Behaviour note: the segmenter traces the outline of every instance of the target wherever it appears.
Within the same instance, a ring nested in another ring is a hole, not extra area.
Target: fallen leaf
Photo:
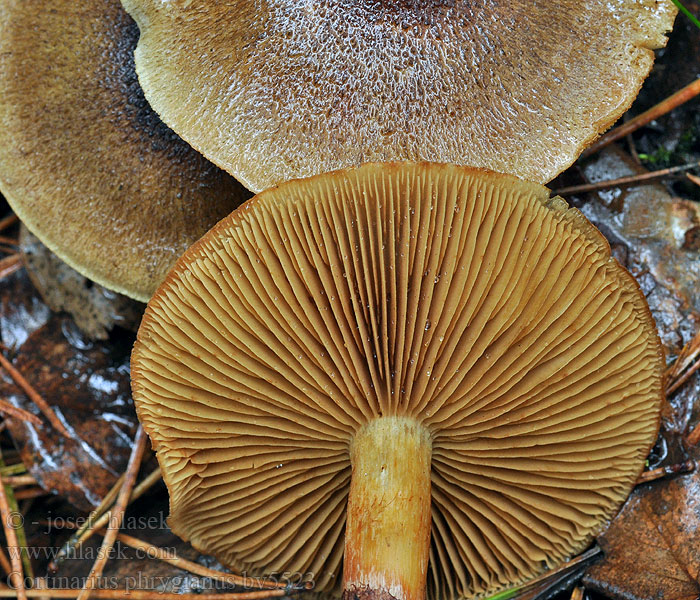
[[[584,578],[584,583],[587,587],[613,598],[628,600],[645,600],[661,598],[665,600],[697,600],[700,596],[700,472],[696,472],[667,481],[660,481],[639,486],[633,493],[623,509],[604,534],[597,538],[606,558],[589,569]],[[695,460],[700,459],[700,452],[695,452]]]
[[[21,270],[8,276],[0,281],[0,339],[7,348],[13,350],[21,346],[26,340],[28,336],[46,323],[50,317],[51,311],[41,299],[34,289],[25,271]]]
[[[34,389],[48,402],[71,436],[68,440],[47,424],[38,426],[8,418],[8,428],[29,471],[45,490],[64,495],[79,509],[89,510],[98,504],[126,466],[137,423],[130,394],[129,379],[129,357],[131,340],[112,340],[105,343],[88,341],[67,316],[52,316],[47,323],[29,335],[14,357],[13,364],[30,382]],[[0,384],[0,394],[16,406],[37,414],[38,410],[5,374]]]

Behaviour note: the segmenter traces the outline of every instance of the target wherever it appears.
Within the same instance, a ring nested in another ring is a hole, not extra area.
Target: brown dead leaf
[[[51,314],[50,310],[35,291],[25,271],[21,270],[5,278],[0,281],[0,339],[5,347],[13,350],[21,346],[30,334],[47,322]]]
[[[89,341],[79,332],[68,316],[52,316],[46,324],[31,334],[18,351],[13,363],[31,383],[34,388],[50,405],[70,434],[67,440],[48,425],[37,426],[15,420],[8,420],[8,428],[29,471],[44,489],[63,495],[79,508],[88,510],[97,505],[125,468],[137,423],[132,404],[129,385],[129,362],[130,340],[113,340],[106,343]],[[16,406],[32,412],[38,411],[24,394],[5,377],[0,386],[0,394]]]
[[[73,505],[82,510],[92,509],[110,488],[125,468],[137,423],[130,394],[129,379],[129,354],[133,337],[124,333],[104,342],[93,342],[78,330],[71,318],[51,314],[29,281],[23,270],[3,280],[0,290],[0,335],[4,344],[12,351],[12,363],[50,405],[72,436],[67,440],[47,424],[39,426],[8,419],[8,428],[29,471],[45,490],[66,496]],[[14,384],[6,373],[0,379],[0,396],[18,407],[40,416],[38,410]]]
[[[697,600],[700,595],[700,472],[696,472],[673,479],[644,485],[637,488],[621,512],[598,542],[605,553],[605,559],[589,569],[583,580],[586,586],[613,598],[628,600],[644,600],[660,598],[667,600]]]

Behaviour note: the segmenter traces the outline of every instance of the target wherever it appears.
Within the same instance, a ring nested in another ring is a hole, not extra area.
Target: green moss
[[[700,120],[696,119],[694,124],[685,129],[672,150],[667,149],[664,145],[659,145],[652,153],[641,153],[637,156],[651,169],[659,169],[681,164],[692,162],[697,160],[698,151],[700,148]]]

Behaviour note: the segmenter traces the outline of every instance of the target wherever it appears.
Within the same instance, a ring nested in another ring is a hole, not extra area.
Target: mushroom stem
[[[381,417],[370,422],[357,433],[351,446],[352,475],[348,503],[344,563],[344,587],[343,600],[371,600],[376,599],[423,600],[425,595],[430,539],[431,507],[431,482],[430,478],[432,445],[429,431],[414,419],[399,417]]]

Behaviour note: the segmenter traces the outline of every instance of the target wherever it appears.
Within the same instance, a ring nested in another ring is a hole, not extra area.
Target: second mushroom
[[[393,164],[371,165],[288,183],[262,193],[221,222],[183,256],[149,304],[132,358],[133,389],[139,415],[153,441],[171,497],[171,526],[175,532],[234,569],[314,581],[318,592],[342,586],[344,597],[420,600],[427,595],[448,599],[491,594],[532,578],[583,549],[630,492],[656,435],[662,394],[662,352],[648,308],[635,281],[612,259],[605,239],[576,211],[538,185],[479,170],[446,165]]]

